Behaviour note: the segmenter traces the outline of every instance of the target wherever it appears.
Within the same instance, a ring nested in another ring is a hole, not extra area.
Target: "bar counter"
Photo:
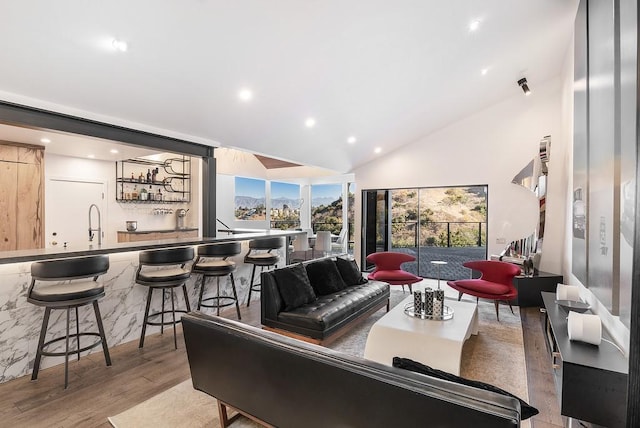
[[[31,373],[44,309],[27,302],[26,295],[31,281],[30,266],[33,261],[107,254],[110,260],[110,270],[99,278],[105,288],[105,297],[98,300],[109,347],[139,339],[144,311],[147,289],[135,284],[135,275],[138,265],[138,252],[144,250],[198,245],[219,242],[242,241],[242,252],[234,258],[237,268],[234,274],[238,296],[242,305],[246,302],[252,266],[243,264],[243,259],[248,250],[248,240],[278,236],[283,236],[285,245],[280,252],[281,261],[277,266],[283,266],[286,262],[288,237],[303,233],[299,231],[255,230],[212,238],[192,238],[85,246],[63,247],[32,250],[0,252],[0,353],[0,383]],[[66,311],[52,311],[47,338],[61,335],[66,327]],[[95,319],[91,308],[84,307],[79,309],[80,325],[85,330],[95,330]],[[200,286],[200,276],[192,276],[187,285],[191,306],[195,309]],[[43,357],[42,369],[65,362],[62,357]],[[227,280],[221,280],[220,285],[221,292],[231,292]],[[184,307],[183,293],[177,293],[177,307]],[[159,327],[149,327],[146,334],[159,333]],[[160,297],[154,297],[153,307],[160,308]],[[58,348],[53,347],[53,351],[61,349],[65,342],[61,340]],[[214,313],[212,309],[202,308],[205,313]],[[259,299],[259,293],[254,293],[252,297]],[[91,352],[101,352],[98,346]],[[209,285],[208,290],[216,289]],[[72,329],[75,322],[72,316]]]
[[[269,230],[231,229],[227,231],[233,235],[210,238],[193,238],[171,239],[152,241],[145,241],[126,243],[117,243],[101,245],[88,245],[66,247],[60,246],[49,248],[0,252],[0,264],[23,262],[28,262],[51,259],[86,256],[152,249],[166,248],[220,242],[239,241],[278,236],[286,237],[301,234],[306,232],[291,230]]]

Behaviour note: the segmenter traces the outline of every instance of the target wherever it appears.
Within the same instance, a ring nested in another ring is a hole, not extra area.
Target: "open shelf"
[[[189,203],[191,198],[191,177],[190,172],[191,164],[189,156],[167,158],[163,161],[155,161],[136,158],[116,162],[116,182],[117,186],[116,201],[128,203]],[[148,169],[145,174],[144,168]],[[145,192],[141,192],[144,188]]]

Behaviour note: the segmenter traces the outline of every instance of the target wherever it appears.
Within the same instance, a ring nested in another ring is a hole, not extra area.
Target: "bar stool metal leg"
[[[50,316],[51,308],[46,307],[43,319],[37,350],[36,357],[34,362],[34,366],[31,380],[36,380],[38,376],[42,355],[42,351]]]
[[[104,329],[98,303],[97,300],[93,302],[94,313],[96,317],[96,320],[98,328],[102,343],[103,351],[107,367],[112,365],[109,352]]]
[[[163,334],[164,324],[165,305],[165,301],[166,289],[164,288],[162,288],[162,297],[161,316],[161,322],[160,326],[161,330],[161,334]]]
[[[197,304],[197,310],[199,311],[201,308],[201,303],[203,299],[204,288],[206,276],[204,275],[202,275],[201,279],[201,283],[199,297]]]
[[[75,349],[81,349],[80,344],[80,340],[79,321],[78,308],[76,305],[75,309],[76,329],[76,342],[77,348]],[[80,354],[78,351],[77,356],[77,361],[81,360],[80,359]]]
[[[144,344],[145,334],[146,333],[147,321],[149,314],[150,307],[152,296],[153,288],[149,287],[147,298],[146,306],[143,320],[142,331],[139,343],[139,348],[142,348]]]
[[[186,286],[186,284],[183,284],[182,287],[183,292],[185,301],[185,304],[187,312],[190,312],[191,310],[188,294]]]
[[[239,302],[233,274],[231,272],[230,277],[232,285],[232,290],[235,301],[235,303],[238,319],[241,320],[240,308],[239,307]]]
[[[66,321],[66,334],[65,347],[66,345],[65,352],[65,382],[64,389],[67,389],[68,385],[68,371],[69,349],[69,341],[70,319],[70,312],[71,308],[67,306]]]
[[[171,293],[171,297],[172,317],[173,332],[174,338],[174,346],[177,351],[177,344],[176,323],[175,307],[174,298],[174,290],[172,287],[170,291]]]
[[[249,286],[248,297],[247,303],[247,307],[249,307],[250,306],[252,290],[253,288],[254,279],[255,275],[256,265],[254,264],[253,266],[251,278]]]

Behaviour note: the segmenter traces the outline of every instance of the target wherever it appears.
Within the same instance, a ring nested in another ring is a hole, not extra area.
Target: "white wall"
[[[361,190],[460,185],[488,185],[488,254],[498,254],[506,245],[496,243],[501,238],[507,242],[527,237],[534,232],[539,218],[538,200],[533,193],[511,182],[514,176],[538,154],[540,140],[546,135],[551,135],[551,148],[546,222],[541,270],[560,273],[562,269],[564,214],[563,193],[565,189],[563,170],[567,167],[563,162],[561,137],[561,81],[557,78],[545,83],[532,82],[532,94],[526,97],[514,84],[514,96],[504,101],[458,121],[417,141],[389,154],[381,153],[380,158],[355,170],[357,188],[356,199],[356,212],[361,213]],[[356,215],[356,242],[360,243],[361,215]],[[356,245],[356,257],[359,257],[360,245]]]
[[[97,181],[106,183],[105,208],[101,214],[102,220],[102,227],[105,232],[103,243],[117,243],[117,231],[126,230],[125,225],[126,220],[138,220],[138,230],[174,229],[176,224],[175,215],[153,215],[153,208],[170,208],[174,210],[181,208],[190,209],[187,219],[187,227],[198,227],[199,222],[200,190],[200,161],[192,159],[192,202],[188,204],[174,203],[170,204],[152,203],[139,204],[135,203],[116,203],[116,176],[115,162],[62,156],[45,152],[45,241],[48,247],[51,241],[51,224],[61,219],[54,219],[47,215],[47,206],[51,204],[66,204],[75,195],[69,194],[52,194],[47,191],[47,184],[52,178],[86,180]],[[89,203],[84,211],[78,213],[77,217],[62,220],[77,223],[79,228],[86,230],[88,226],[88,215]]]

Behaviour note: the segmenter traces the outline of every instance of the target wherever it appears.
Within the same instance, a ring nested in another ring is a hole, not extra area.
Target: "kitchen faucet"
[[[100,247],[101,243],[101,237],[102,233],[101,224],[101,217],[99,207],[95,204],[91,204],[89,210],[89,241],[92,242],[94,237],[94,231],[98,231],[98,244]],[[92,218],[91,216],[92,208],[96,209],[98,217],[98,227],[96,228],[92,228]]]

